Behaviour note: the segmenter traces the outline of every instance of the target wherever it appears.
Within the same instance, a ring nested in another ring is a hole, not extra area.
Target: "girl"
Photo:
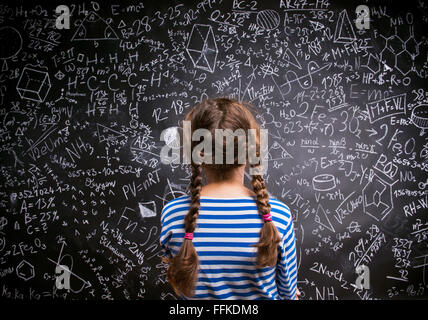
[[[252,175],[252,190],[247,189],[244,184],[245,163],[238,162],[238,140],[234,138],[234,163],[199,163],[191,159],[190,195],[185,195],[169,201],[163,208],[161,215],[162,229],[160,239],[168,264],[167,279],[177,294],[185,299],[297,299],[297,272],[294,228],[290,210],[287,205],[269,195],[262,175]],[[237,101],[227,98],[207,99],[197,105],[186,115],[185,120],[190,122],[192,131],[202,128],[207,129],[215,136],[215,129],[244,129],[248,137],[248,129],[257,129],[256,145],[257,155],[260,156],[260,128],[249,109]],[[222,150],[227,145],[222,141],[214,141],[217,147],[219,142]],[[191,145],[192,155],[195,146],[200,141],[192,141]],[[201,184],[205,173],[206,185]],[[255,168],[261,163],[249,165]]]

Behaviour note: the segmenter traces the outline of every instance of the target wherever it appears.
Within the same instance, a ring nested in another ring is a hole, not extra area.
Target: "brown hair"
[[[244,129],[248,137],[248,129],[256,129],[256,154],[260,158],[260,128],[250,110],[252,106],[227,98],[206,99],[189,111],[184,120],[190,121],[192,131],[201,128],[208,129],[214,138],[216,129],[230,129],[234,131],[238,129]],[[184,239],[178,253],[175,257],[167,259],[169,266],[167,273],[167,278],[174,290],[179,295],[183,294],[189,297],[194,295],[194,288],[197,280],[199,260],[191,239]],[[255,245],[257,249],[256,267],[275,266],[277,258],[277,246],[280,241],[280,236],[273,222],[265,222],[261,228],[259,242]],[[191,158],[191,165],[192,173],[189,186],[191,199],[190,208],[185,218],[185,233],[193,233],[195,229],[200,207],[200,193],[202,186],[202,164],[195,163]],[[271,208],[265,182],[261,175],[253,175],[251,183],[256,196],[257,207],[260,215],[270,214]],[[226,172],[241,165],[238,161],[238,138],[234,137],[234,164],[228,164],[207,164],[203,165],[215,171],[222,175]],[[192,141],[191,146],[191,151],[199,141]],[[261,163],[249,165],[257,168]],[[248,152],[246,151],[246,157],[248,160]],[[223,140],[223,149],[226,145]]]

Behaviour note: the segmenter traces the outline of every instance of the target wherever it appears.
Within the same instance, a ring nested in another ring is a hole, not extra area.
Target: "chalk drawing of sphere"
[[[8,26],[0,27],[0,59],[7,59],[12,57],[19,53],[22,47],[22,39],[21,35],[18,30],[12,27]]]
[[[257,15],[256,21],[259,27],[263,28],[265,30],[272,30],[278,27],[280,22],[280,17],[279,15],[276,11],[267,9],[269,10],[264,10],[259,12]]]

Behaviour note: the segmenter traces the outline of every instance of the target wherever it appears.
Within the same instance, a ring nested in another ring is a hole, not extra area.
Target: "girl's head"
[[[248,106],[228,98],[219,98],[215,99],[208,99],[198,104],[189,111],[184,120],[189,121],[191,126],[191,137],[196,129],[207,129],[211,134],[214,150],[212,163],[207,163],[196,161],[191,157],[191,164],[192,172],[189,189],[190,189],[191,203],[190,208],[185,218],[185,233],[191,235],[196,228],[200,205],[200,194],[202,186],[202,169],[214,171],[217,176],[226,178],[230,172],[243,165],[240,155],[239,148],[245,148],[245,159],[248,160],[249,132],[255,132],[255,152],[260,160],[260,128]],[[193,295],[194,287],[197,280],[198,268],[198,257],[190,236],[186,236],[177,255],[169,260],[169,268],[167,274],[167,278],[177,294],[183,294],[189,297]],[[280,240],[277,229],[271,220],[265,219],[260,235],[259,242],[255,245],[258,249],[256,263],[257,267],[275,266],[277,257],[277,246]],[[252,175],[251,185],[256,195],[257,208],[261,216],[269,217],[271,208],[265,182],[261,175]],[[245,132],[245,144],[240,143],[238,136],[234,136],[232,140],[223,139],[216,141],[216,129],[230,130],[235,133],[237,129]],[[233,145],[233,162],[226,162],[226,150]],[[220,151],[223,155],[223,163],[216,163],[214,155]],[[192,154],[200,142],[192,140],[191,145]],[[198,154],[204,156],[204,152],[210,153],[210,151],[196,149]],[[258,167],[262,162],[249,164],[252,167]]]

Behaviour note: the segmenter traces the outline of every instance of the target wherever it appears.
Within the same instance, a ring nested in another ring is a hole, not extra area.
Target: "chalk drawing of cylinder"
[[[428,105],[423,104],[416,107],[412,110],[411,119],[411,120],[414,125],[422,130],[420,134],[422,136],[428,128]]]
[[[37,102],[43,102],[45,99],[51,87],[49,75],[46,71],[43,71],[27,67],[24,67],[17,85],[17,90],[21,98]]]
[[[328,191],[334,189],[336,185],[334,176],[330,174],[322,174],[315,176],[312,180],[313,189],[317,191]]]

